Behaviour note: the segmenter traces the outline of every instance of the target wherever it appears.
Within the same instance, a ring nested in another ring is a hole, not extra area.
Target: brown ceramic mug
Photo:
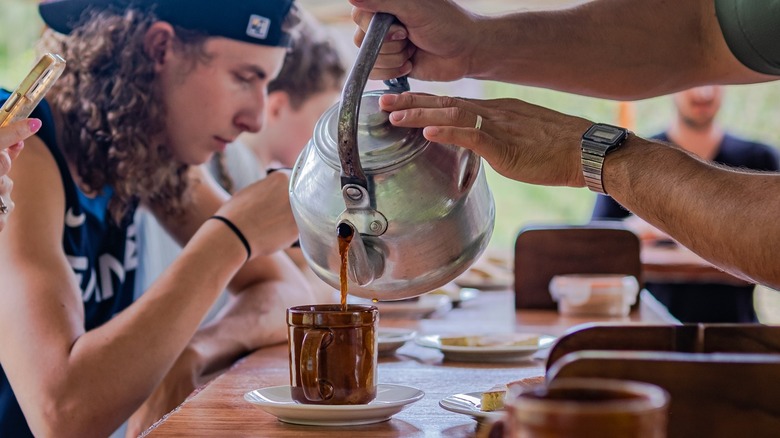
[[[504,437],[519,438],[607,437],[616,438],[666,438],[669,394],[658,386],[647,383],[606,379],[564,378],[553,382],[547,387],[543,386],[517,394],[510,394],[507,400],[507,422]]]
[[[366,404],[375,399],[377,391],[377,342],[378,308],[368,305],[348,305],[346,312],[339,304],[309,305],[292,307],[287,310],[288,340],[290,363],[291,397],[298,403],[336,405]]]

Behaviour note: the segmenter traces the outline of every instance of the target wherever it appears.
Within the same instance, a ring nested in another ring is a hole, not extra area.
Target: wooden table
[[[475,435],[478,423],[470,417],[444,410],[437,404],[442,398],[458,393],[483,391],[496,384],[544,374],[544,363],[542,359],[513,363],[472,363],[443,361],[443,356],[438,350],[421,347],[411,342],[400,348],[395,356],[380,359],[378,368],[379,382],[412,386],[425,391],[425,397],[385,422],[370,425],[349,427],[322,427],[285,424],[243,399],[244,393],[259,388],[289,384],[288,352],[286,344],[258,350],[240,361],[145,432],[145,437],[340,437],[359,435],[369,437],[469,437]],[[468,324],[477,324],[480,331],[508,332],[513,331],[528,331],[558,335],[577,324],[596,321],[592,318],[561,317],[555,311],[514,310],[512,291],[483,291],[477,299],[463,303],[460,308],[422,320],[380,319],[380,327],[410,327],[423,334],[462,332]],[[640,307],[639,311],[626,318],[602,319],[613,322],[629,322],[668,323],[666,316],[647,307]]]
[[[753,284],[734,276],[718,268],[686,248],[677,245],[671,246],[655,246],[643,243],[640,255],[642,264],[642,270],[644,281],[660,283],[716,283],[740,286]]]

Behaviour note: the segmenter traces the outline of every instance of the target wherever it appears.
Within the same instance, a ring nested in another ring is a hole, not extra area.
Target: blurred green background
[[[495,251],[507,253],[512,249],[517,232],[524,226],[530,224],[580,224],[588,221],[595,195],[586,189],[533,186],[508,180],[488,169],[488,180],[496,200],[497,220],[491,247]],[[719,120],[730,131],[745,138],[762,141],[776,147],[780,146],[780,81],[772,83],[727,87]],[[35,0],[2,0],[2,13],[0,17],[0,86],[7,89],[13,88],[35,62],[34,44],[42,28]],[[480,82],[478,94],[484,97],[514,97],[570,114],[596,121],[617,123],[619,103],[614,101],[584,97],[553,91],[491,82]],[[639,135],[648,136],[662,131],[673,115],[673,106],[670,97],[659,97],[631,103],[636,123],[634,129]],[[780,294],[761,291],[757,300],[763,321],[780,320],[780,302]],[[442,84],[444,94],[459,95],[459,90],[454,87],[448,93],[446,84]],[[351,28],[351,23],[340,23],[342,27]],[[351,45],[351,38],[344,44]]]

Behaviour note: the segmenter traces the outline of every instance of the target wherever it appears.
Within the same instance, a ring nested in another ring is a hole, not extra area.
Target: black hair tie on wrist
[[[248,241],[238,227],[234,224],[228,219],[222,216],[215,215],[208,218],[219,220],[228,226],[239,239],[244,246],[246,250],[247,254],[247,260],[251,259],[251,249]]]
[[[277,171],[290,171],[293,169],[290,167],[281,167],[279,168],[267,168],[266,171],[266,175],[269,175]]]

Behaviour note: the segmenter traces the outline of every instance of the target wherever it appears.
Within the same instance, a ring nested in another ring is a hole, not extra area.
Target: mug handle
[[[333,338],[332,332],[327,329],[323,329],[313,328],[305,332],[303,339],[299,368],[301,373],[303,392],[307,400],[314,401],[321,401],[330,399],[333,395],[333,386],[324,379],[320,378],[320,352],[329,345]],[[325,391],[321,390],[320,386],[323,386]]]

